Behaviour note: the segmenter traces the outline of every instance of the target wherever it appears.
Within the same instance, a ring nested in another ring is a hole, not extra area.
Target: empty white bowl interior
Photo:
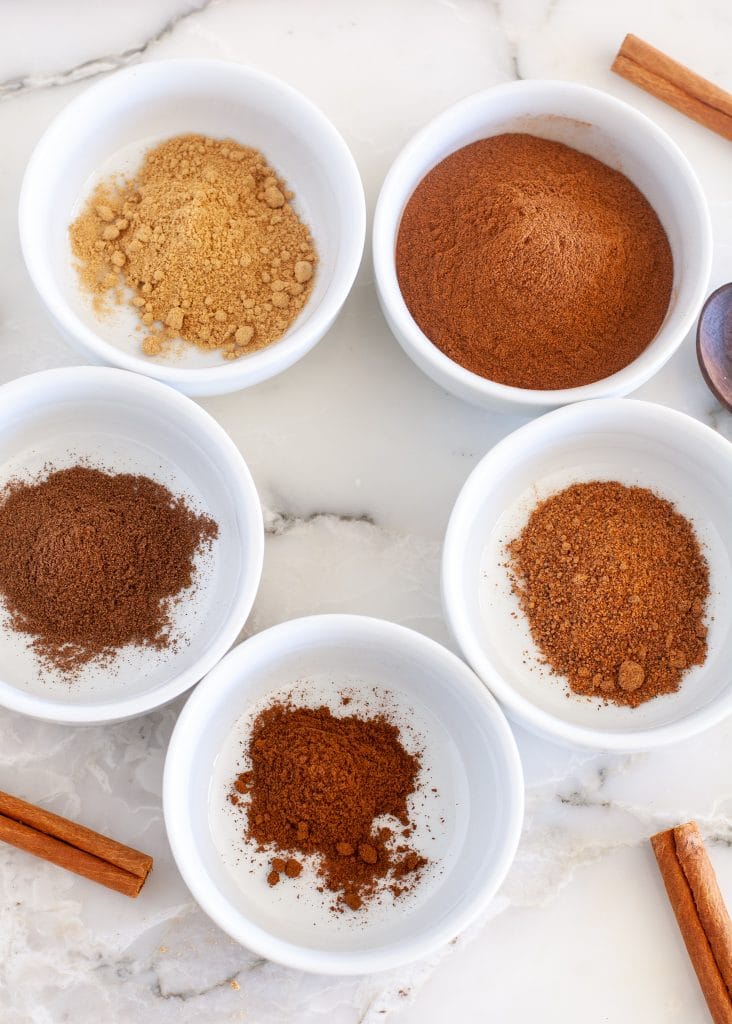
[[[397,235],[403,210],[418,184],[435,165],[463,146],[497,134],[521,132],[560,142],[596,158],[627,176],[649,200],[667,233],[673,256],[674,272],[671,302],[659,335],[633,363],[633,375],[641,375],[645,367],[656,363],[659,347],[666,344],[660,334],[691,326],[690,320],[700,308],[709,273],[711,240],[702,198],[692,172],[681,153],[651,121],[624,104],[593,89],[560,82],[523,82],[497,87],[463,101],[427,126],[405,149],[393,167],[379,201],[378,229],[374,250],[381,296],[393,328],[408,344],[448,362],[448,358],[431,345],[432,354],[425,344],[426,339],[411,317],[398,289],[394,256]],[[500,387],[457,367],[457,374],[474,379],[474,386]],[[628,368],[608,379],[619,381]]]
[[[232,629],[232,616],[240,615],[242,599],[258,583],[262,541],[256,494],[250,480],[234,481],[215,439],[186,418],[185,408],[190,402],[162,385],[118,370],[77,368],[34,375],[4,387],[0,401],[0,487],[12,479],[31,480],[43,474],[46,467],[64,468],[87,459],[90,465],[111,471],[148,475],[187,500],[190,506],[215,518],[221,531],[210,552],[197,555],[195,584],[172,609],[173,632],[186,638],[175,648],[159,651],[133,647],[123,649],[110,667],[90,662],[73,681],[39,664],[26,635],[10,630],[6,610],[1,613],[3,658],[0,670],[0,697],[4,703],[13,689],[41,699],[49,705],[109,705],[144,697],[174,679],[186,678],[189,687],[210,667],[211,661],[196,674],[196,668]],[[232,642],[244,621],[235,626],[226,646]],[[242,497],[251,491],[249,505]]]
[[[203,61],[172,61],[132,68],[90,88],[52,127],[42,143],[43,158],[35,158],[25,184],[26,193],[21,222],[25,252],[32,275],[61,326],[74,334],[81,326],[128,355],[142,358],[138,317],[126,306],[103,318],[96,316],[76,277],[67,230],[99,179],[136,170],[145,151],[155,143],[185,132],[231,139],[261,150],[271,165],[295,193],[294,208],[310,227],[320,257],[311,299],[278,346],[285,346],[295,330],[308,324],[329,290],[344,288],[344,280],[354,273],[353,249],[358,232],[358,208],[350,156],[322,115],[290,87],[236,65]],[[184,369],[227,366],[218,351],[207,352],[187,345],[182,351],[157,357],[152,362]],[[260,363],[270,358],[266,349],[243,358]]]
[[[604,732],[609,739],[660,729],[691,718],[720,701],[729,703],[731,693],[729,667],[732,656],[732,628],[728,612],[732,599],[732,448],[708,428],[681,414],[642,402],[608,400],[585,403],[546,416],[513,434],[486,456],[469,478],[457,502],[448,531],[443,564],[443,599],[452,628],[470,664],[511,710],[529,724],[572,740],[583,741],[581,734],[566,732],[565,725]],[[572,483],[593,480],[612,480],[650,488],[671,501],[692,521],[710,566],[711,597],[708,604],[709,654],[706,663],[685,673],[680,690],[633,708],[605,704],[598,698],[567,695],[566,683],[539,663],[539,653],[513,593],[506,567],[505,543],[518,536],[536,502]]]
[[[507,726],[495,703],[485,704],[480,682],[451,654],[402,629],[338,616],[290,622],[247,641],[209,675],[185,710],[174,736],[166,767],[166,820],[173,849],[186,881],[205,910],[235,938],[266,956],[307,969],[342,970],[376,969],[414,957],[452,937],[480,901],[490,897],[510,864],[520,828],[522,803],[520,767]],[[299,703],[328,705],[337,714],[374,714],[385,708],[401,728],[404,744],[413,751],[422,748],[422,779],[438,793],[412,799],[417,830],[409,841],[432,861],[414,891],[395,903],[391,898],[356,913],[332,913],[333,894],[317,894],[314,870],[308,865],[300,879],[271,888],[266,881],[271,854],[258,854],[243,845],[243,818],[227,801],[249,725],[259,708],[294,689]],[[345,689],[353,700],[345,710],[338,695]],[[374,697],[375,688],[387,698]]]

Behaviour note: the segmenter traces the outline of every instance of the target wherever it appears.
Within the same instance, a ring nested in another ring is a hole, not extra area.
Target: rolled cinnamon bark
[[[711,864],[696,824],[692,822],[652,836],[651,842],[679,928],[711,1014],[715,1024],[732,1024],[732,926]]]
[[[151,857],[80,825],[4,792],[0,791],[0,840],[8,843],[66,869],[134,898],[138,895],[153,865]]]
[[[627,34],[610,69],[617,74],[718,134],[732,140],[732,95],[715,85],[632,34]]]
[[[696,823],[690,822],[673,829],[677,855],[694,898],[699,918],[726,986],[732,997],[732,923],[721,893],[702,838]]]

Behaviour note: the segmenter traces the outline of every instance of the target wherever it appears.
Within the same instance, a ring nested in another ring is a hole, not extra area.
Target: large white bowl
[[[632,400],[603,400],[574,405],[548,414],[515,431],[497,445],[479,462],[460,492],[446,531],[442,563],[443,609],[450,628],[465,657],[514,720],[543,735],[562,742],[609,750],[645,750],[681,740],[707,729],[732,711],[732,618],[732,445],[709,427],[684,414],[654,404]],[[706,664],[687,672],[677,693],[658,697],[636,708],[603,705],[599,698],[567,697],[565,683],[538,663],[537,652],[505,571],[505,543],[518,535],[537,501],[571,483],[600,479],[648,487],[670,500],[693,522],[710,566],[709,651]]]
[[[388,325],[410,358],[436,383],[461,398],[486,408],[517,412],[542,411],[576,401],[625,395],[642,385],[666,363],[692,327],[707,291],[712,255],[712,232],[706,201],[692,167],[677,145],[651,120],[628,105],[595,89],[572,83],[534,80],[508,83],[478,93],[453,106],[422,129],[401,151],[384,181],[375,212],[373,231],[373,255],[377,292]],[[543,391],[511,387],[485,379],[454,362],[430,341],[413,319],[400,292],[395,266],[395,246],[403,210],[418,184],[432,168],[456,150],[479,139],[506,132],[523,132],[563,143],[587,153],[625,174],[651,202],[667,233],[673,255],[674,275],[670,306],[662,326],[653,342],[631,364],[608,378],[576,388]]]
[[[153,376],[192,396],[220,394],[251,386],[282,372],[310,351],[332,325],[352,286],[362,255],[365,233],[365,200],[358,170],[345,142],[323,113],[297,91],[267,74],[238,64],[212,60],[184,59],[141,64],[115,74],[90,87],[59,114],[38,142],[25,173],[19,207],[20,240],[29,274],[54,323],[69,343],[88,358]],[[205,353],[190,345],[181,356],[150,358],[142,355],[136,317],[128,309],[111,318],[97,318],[79,288],[69,246],[68,229],[78,205],[100,173],[134,170],[146,147],[157,140],[188,132],[225,137],[259,148],[295,193],[294,205],[312,231],[320,257],[313,292],[304,310],[283,338],[268,347],[234,361],[224,361],[219,352]]]
[[[253,636],[229,654],[195,690],[178,720],[167,753],[163,794],[166,829],[179,870],[201,908],[235,939],[262,956],[303,970],[349,975],[391,968],[431,953],[467,926],[488,904],[509,869],[519,838],[523,813],[523,785],[521,765],[513,736],[501,711],[472,671],[456,656],[421,634],[382,620],[346,615],[322,615],[290,621]],[[420,885],[412,902],[385,913],[336,915],[316,906],[320,897],[300,885],[267,886],[266,869],[253,872],[242,856],[232,867],[224,861],[210,816],[235,776],[233,765],[220,765],[232,748],[240,752],[245,733],[241,717],[296,682],[316,703],[338,702],[337,692],[344,684],[356,695],[348,713],[377,686],[391,692],[412,727],[426,740],[425,759],[434,762],[427,786],[437,787],[441,810],[433,824],[440,842],[417,830],[414,839],[438,844],[441,854],[431,878]]]
[[[0,705],[37,718],[64,723],[87,723],[119,720],[142,714],[171,700],[195,684],[228,650],[245,624],[255,597],[262,570],[264,540],[261,508],[254,484],[243,457],[223,429],[193,401],[155,380],[112,368],[76,367],[43,371],[19,379],[0,387],[0,487],[14,477],[27,478],[42,472],[47,464],[62,468],[84,459],[113,471],[145,474],[161,481],[219,522],[219,535],[209,556],[200,561],[195,589],[173,613],[174,632],[182,632],[187,641],[163,653],[134,648],[123,653],[111,668],[90,665],[72,682],[41,669],[24,635],[3,629],[0,665]]]

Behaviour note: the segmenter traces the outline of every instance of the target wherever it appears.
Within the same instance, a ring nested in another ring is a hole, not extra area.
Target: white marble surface
[[[164,751],[179,705],[127,724],[78,730],[40,724],[0,711],[0,785],[150,850],[158,865],[139,902],[130,902],[0,845],[0,1024],[104,1024],[254,1022],[436,1024],[445,1020],[581,1024],[596,1022],[706,1024],[707,1014],[645,841],[656,828],[694,815],[701,823],[725,892],[732,901],[732,726],[726,723],[702,738],[653,756],[593,756],[552,746],[518,732],[528,783],[526,826],[516,862],[488,917],[433,960],[389,975],[352,979],[307,976],[263,962],[231,942],[197,910],[170,860],[159,802]],[[515,77],[554,77],[596,85],[638,106],[665,127],[692,159],[711,204],[716,240],[713,285],[732,277],[732,147],[608,73],[623,33],[633,31],[732,89],[729,47],[732,13],[728,0],[582,2],[575,0],[223,0],[206,4],[169,0],[111,5],[85,0],[32,0],[4,8],[0,49],[1,200],[0,379],[78,361],[54,333],[31,289],[16,240],[16,205],[23,168],[34,142],[52,117],[94,77],[131,61],[185,55],[219,56],[265,68],[299,87],[328,113],[351,145],[364,179],[371,209],[386,168],[406,139],[425,121],[469,92]],[[482,453],[520,421],[487,415],[441,393],[402,355],[378,312],[367,257],[353,293],[332,332],[311,355],[280,378],[241,394],[203,402],[241,445],[266,506],[268,534],[263,585],[247,630],[254,631],[297,614],[343,609],[385,616],[446,641],[438,600],[438,554],[447,516],[459,487]],[[707,393],[696,368],[691,338],[641,396],[686,410],[732,438],[732,420]]]

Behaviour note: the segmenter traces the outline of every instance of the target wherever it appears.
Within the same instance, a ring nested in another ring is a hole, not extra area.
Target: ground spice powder
[[[552,670],[566,677],[574,693],[598,696],[617,704],[636,706],[658,695],[676,691],[686,670],[705,661],[707,648],[704,617],[709,588],[708,567],[691,523],[668,501],[643,487],[630,487],[611,481],[574,484],[537,505],[520,535],[508,545],[509,566],[522,610],[527,616],[533,638]]]
[[[107,659],[129,643],[161,649],[174,642],[170,632],[170,600],[193,583],[194,556],[218,535],[218,526],[211,518],[194,513],[182,498],[174,496],[166,487],[144,476],[110,473],[82,465],[55,471],[34,482],[11,482],[0,495],[0,592],[14,630],[31,635],[34,650],[44,663],[72,675],[93,659]]]
[[[398,728],[382,716],[365,719],[352,715],[336,718],[327,707],[312,708],[276,703],[261,712],[254,721],[246,752],[252,766],[237,778],[231,797],[234,803],[245,802],[247,817],[247,838],[275,853],[268,879],[271,886],[279,883],[283,875],[296,878],[302,868],[297,856],[316,855],[324,888],[336,894],[335,908],[357,910],[377,894],[380,881],[390,882],[395,896],[410,887],[427,861],[404,841],[411,831],[408,798],[415,790],[420,764],[418,757],[404,750]],[[394,828],[375,825],[382,816],[394,818]]]
[[[541,390],[579,386],[607,377],[629,364],[646,348],[660,328],[670,301],[673,271],[671,250],[664,229],[648,201],[624,175],[570,147],[526,134],[504,134],[470,144],[444,159],[419,184],[404,210],[396,246],[396,270],[402,294],[410,312],[427,337],[450,358],[472,372],[502,384]]]
[[[305,305],[312,290],[317,257],[313,239],[291,204],[293,195],[259,152],[228,140],[216,140],[198,135],[185,135],[169,139],[148,151],[137,174],[129,181],[100,183],[70,229],[71,246],[82,285],[95,297],[95,310],[103,316],[110,296],[117,304],[127,301],[122,288],[131,288],[131,302],[146,330],[142,350],[153,357],[170,350],[172,341],[180,338],[205,350],[217,349],[229,360],[266,346],[282,336]]]

